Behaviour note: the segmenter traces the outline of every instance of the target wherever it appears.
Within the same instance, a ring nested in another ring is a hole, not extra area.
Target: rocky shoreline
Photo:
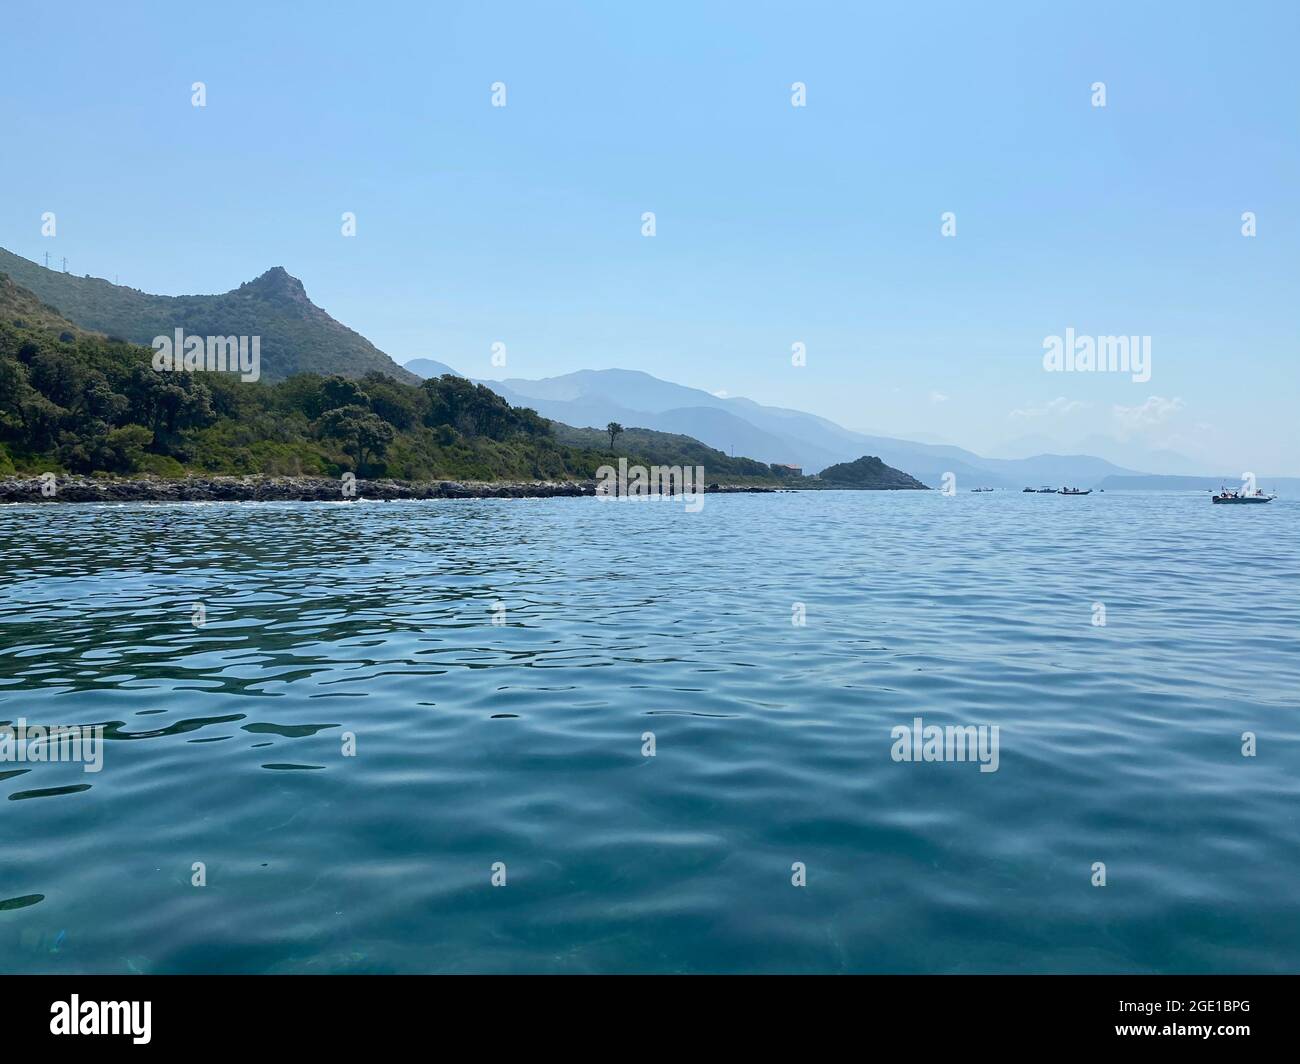
[[[0,480],[0,503],[155,502],[188,502],[365,501],[488,498],[537,498],[595,496],[596,481],[481,482],[461,481],[344,480],[322,477],[223,476],[174,478],[47,477],[7,477]],[[772,487],[710,484],[707,493],[774,493],[782,489]]]

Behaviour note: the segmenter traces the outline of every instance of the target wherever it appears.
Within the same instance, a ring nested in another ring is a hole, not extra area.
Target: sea
[[[1215,507],[1204,493],[828,492],[710,495],[694,513],[679,499],[518,499],[403,502],[19,505],[0,508],[0,720],[13,736],[0,761],[0,971],[27,973],[1159,973],[1300,972],[1300,501]],[[49,761],[26,728],[81,726],[99,761]]]

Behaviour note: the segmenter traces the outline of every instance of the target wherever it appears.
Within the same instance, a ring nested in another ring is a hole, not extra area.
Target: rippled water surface
[[[103,771],[67,764],[0,763],[0,970],[34,972],[1300,971],[1300,503],[1220,508],[1203,495],[1097,494],[1088,497],[920,492],[712,496],[698,514],[673,504],[564,499],[335,504],[60,505],[0,507],[0,720],[106,726]],[[920,716],[926,723],[999,725],[1000,765],[893,762],[890,729]],[[1241,756],[1245,731],[1257,734],[1258,757]],[[807,887],[790,885],[794,862],[807,866]],[[491,885],[493,863],[505,862],[506,886]],[[654,732],[657,757],[642,756],[644,732]],[[192,886],[194,862],[205,863],[207,886]],[[1106,863],[1106,887],[1091,885],[1096,861]]]

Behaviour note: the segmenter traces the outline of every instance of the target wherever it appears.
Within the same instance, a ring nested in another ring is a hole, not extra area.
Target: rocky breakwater
[[[318,477],[228,476],[169,478],[113,478],[86,476],[55,476],[48,474],[38,477],[9,477],[0,479],[0,503],[161,502],[385,501],[431,499],[579,497],[596,495],[596,481],[497,482],[372,480]],[[770,492],[774,488],[713,485],[709,485],[708,492]]]
[[[107,478],[80,476],[11,477],[0,480],[0,503],[100,502],[335,501],[470,498],[525,498],[594,495],[595,482],[490,482],[372,480],[317,477],[227,476],[171,478]]]

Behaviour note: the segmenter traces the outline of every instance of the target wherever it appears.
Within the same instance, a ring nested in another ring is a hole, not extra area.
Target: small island
[[[851,462],[839,463],[822,470],[817,479],[821,481],[818,487],[866,490],[929,490],[927,486],[908,474],[887,465],[879,457],[864,456]]]

